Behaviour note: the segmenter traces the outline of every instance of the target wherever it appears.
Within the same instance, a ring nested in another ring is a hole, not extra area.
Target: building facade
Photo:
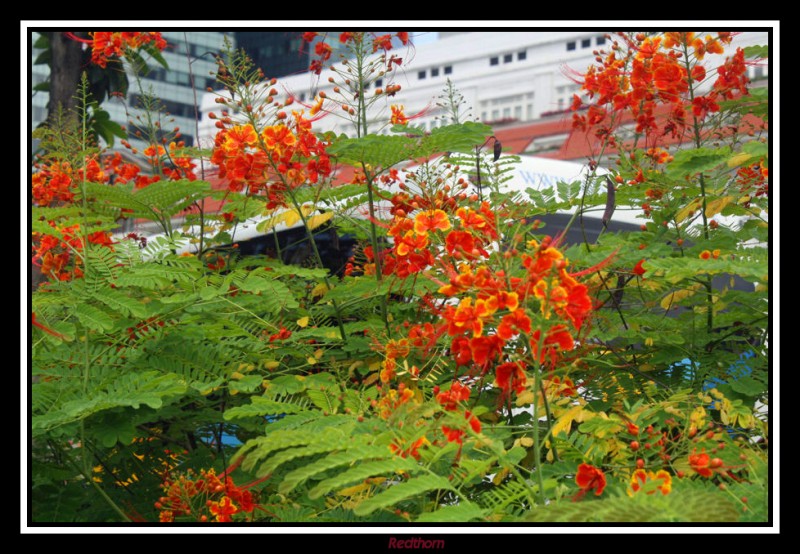
[[[149,62],[150,72],[141,79],[141,91],[135,78],[128,74],[129,90],[127,99],[110,98],[105,100],[102,106],[110,115],[112,120],[122,125],[129,126],[139,113],[137,107],[143,92],[157,98],[170,117],[163,123],[164,128],[180,128],[183,140],[188,146],[197,143],[197,125],[200,114],[198,104],[208,87],[217,88],[215,77],[217,69],[215,57],[222,50],[226,37],[235,45],[232,33],[211,31],[169,31],[162,33],[169,45],[162,54],[168,65],[167,70],[154,61]],[[38,91],[33,93],[31,103],[31,123],[34,128],[47,118],[48,94]],[[45,65],[32,65],[32,87],[48,78],[49,68]],[[31,46],[32,63],[41,52]],[[31,33],[31,45],[37,40],[37,33]],[[130,143],[141,146],[135,137],[131,136]]]
[[[450,123],[437,105],[449,79],[471,109],[470,119],[476,119],[498,128],[515,126],[558,117],[567,118],[572,97],[580,88],[571,76],[584,71],[594,60],[597,50],[610,46],[610,40],[604,32],[588,30],[543,32],[440,32],[438,41],[413,47],[398,48],[389,53],[404,59],[393,81],[403,86],[401,92],[383,104],[376,102],[368,116],[371,120],[370,130],[389,132],[390,104],[403,104],[407,116],[423,113],[411,123],[429,130]],[[286,77],[280,80],[281,87],[301,101],[308,103],[322,90],[331,97],[333,85],[327,79],[334,74],[326,70],[320,75],[305,73]],[[210,93],[204,96],[201,106],[200,138],[210,141],[217,131],[208,115],[220,106],[213,101],[219,93]],[[315,123],[315,129],[352,135],[355,131],[351,123],[335,112]],[[769,43],[768,31],[740,33],[734,39],[737,46]],[[535,148],[544,151],[560,146],[568,136],[564,132],[548,137],[541,137]],[[751,67],[751,78],[764,78],[765,67]]]

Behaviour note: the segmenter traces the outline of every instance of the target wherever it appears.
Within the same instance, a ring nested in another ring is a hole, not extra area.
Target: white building
[[[398,48],[389,53],[404,59],[393,82],[402,85],[402,90],[385,104],[375,103],[369,115],[370,120],[384,122],[389,119],[389,104],[403,104],[407,116],[426,110],[426,114],[413,122],[415,126],[424,126],[427,130],[447,123],[436,105],[449,77],[471,109],[471,116],[494,126],[538,120],[547,115],[568,109],[573,95],[580,87],[568,76],[571,71],[581,73],[593,62],[596,50],[610,46],[610,41],[602,31],[579,30],[544,32],[486,32],[442,33],[440,40],[413,48]],[[305,74],[286,77],[279,81],[279,85],[305,103],[310,103],[320,90],[332,97],[332,85],[327,81],[332,71],[326,70],[321,75]],[[207,93],[201,103],[200,137],[204,145],[216,135],[215,121],[208,118],[210,112],[220,113],[220,106],[213,101],[221,93]],[[315,123],[315,129],[353,135],[353,125],[334,111],[331,115]],[[768,44],[768,31],[742,33],[735,37],[735,45]],[[761,77],[766,67],[753,67],[751,77]],[[378,131],[373,124],[369,130]]]

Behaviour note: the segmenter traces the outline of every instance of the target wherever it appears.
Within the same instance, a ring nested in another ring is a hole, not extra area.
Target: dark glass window
[[[451,74],[452,72],[452,66],[445,66],[444,69],[444,74],[447,75]]]
[[[527,56],[527,52],[525,51],[521,51],[517,53],[517,60],[519,61],[526,60]]]
[[[490,60],[490,64],[491,66],[498,65],[499,63],[499,57],[491,57]]]
[[[572,41],[573,42],[568,42],[566,46],[567,51],[572,51],[576,49],[576,42]]]
[[[440,71],[439,68],[432,68],[431,71],[431,77],[435,77],[439,76]]]
[[[591,39],[583,39],[581,42],[581,47],[584,48],[589,48],[591,45]]]
[[[506,54],[505,56],[504,54],[503,61],[505,63],[511,63],[513,59],[513,55],[511,54]]]
[[[418,72],[418,79],[425,79],[426,77],[426,71],[424,70]]]

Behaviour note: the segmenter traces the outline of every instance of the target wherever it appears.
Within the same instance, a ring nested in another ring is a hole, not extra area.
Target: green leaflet
[[[692,279],[703,274],[711,275],[726,274],[737,275],[747,280],[763,282],[768,282],[769,270],[768,265],[764,257],[766,250],[754,249],[745,250],[745,255],[736,260],[724,259],[711,259],[705,260],[697,258],[660,258],[648,259],[646,265],[648,272],[652,271],[654,275],[661,275],[667,282],[675,284],[687,279]]]
[[[257,396],[251,398],[250,403],[243,406],[231,408],[225,411],[224,418],[227,421],[246,418],[258,417],[262,417],[266,415],[289,414],[304,412],[306,408],[300,405],[287,402],[277,401]]]
[[[131,315],[138,318],[146,318],[149,314],[147,307],[135,299],[131,298],[115,289],[103,288],[94,292],[93,297],[115,311],[127,315]]]
[[[704,523],[721,522],[735,522],[739,520],[740,511],[732,501],[725,497],[708,491],[686,490],[673,490],[669,495],[660,495],[635,494],[632,498],[622,496],[597,500],[584,500],[580,502],[559,502],[533,509],[525,519],[532,522],[566,522],[583,523],[600,522],[604,523],[617,522],[637,523],[656,522],[700,522]]]
[[[390,453],[387,445],[369,445],[363,444],[367,437],[356,439],[362,443],[349,444],[346,451],[333,453],[321,459],[292,471],[287,474],[278,489],[281,494],[287,494],[307,480],[336,467],[358,463],[374,458],[385,457]]]
[[[674,154],[674,160],[667,165],[666,172],[669,176],[678,178],[690,176],[713,169],[727,160],[730,155],[730,147],[724,147],[716,149],[704,148],[699,148],[688,150],[680,150]]]
[[[318,443],[321,436],[316,430],[305,428],[272,431],[268,426],[266,436],[250,440],[237,454],[237,457],[247,455],[242,466],[245,470],[253,470],[256,464],[275,451],[293,447],[302,446]],[[352,424],[341,427],[333,427],[327,430],[327,434],[337,437],[343,443],[345,434],[352,429]]]
[[[390,477],[400,470],[410,472],[422,469],[414,459],[394,457],[390,459],[362,463],[336,476],[322,481],[309,492],[309,498],[316,499],[328,493],[362,481],[370,477],[379,476]]]
[[[487,511],[468,501],[461,501],[456,505],[445,506],[435,511],[423,513],[417,518],[416,522],[435,523],[447,523],[466,522],[484,518],[487,513]]]
[[[89,304],[84,303],[76,305],[75,313],[81,323],[88,328],[97,331],[109,331],[114,327],[114,323],[111,317],[105,312]]]
[[[483,143],[492,132],[489,126],[479,123],[468,122],[458,125],[449,125],[432,130],[430,134],[423,136],[369,135],[359,138],[340,139],[327,149],[330,154],[337,156],[340,161],[352,165],[359,166],[363,163],[376,168],[387,169],[405,160],[431,156],[443,152],[471,152],[474,147]]]
[[[193,203],[207,196],[211,188],[210,184],[204,181],[191,181],[184,179],[176,181],[160,181],[153,183],[142,189],[135,189],[132,184],[111,186],[97,183],[86,183],[87,195],[94,200],[94,207],[104,210],[110,208],[114,211],[123,209],[130,210],[129,216],[150,219],[167,216],[172,217]]]
[[[301,457],[304,457],[333,451],[338,449],[344,441],[344,436],[340,433],[334,432],[319,436],[318,440],[314,443],[306,446],[286,449],[272,456],[261,465],[255,473],[259,477],[270,474],[283,464]]]
[[[399,484],[390,486],[386,491],[371,497],[360,503],[354,510],[355,515],[366,516],[376,510],[393,506],[400,502],[405,500],[433,490],[454,490],[449,481],[446,477],[433,474],[420,475],[422,476],[413,477],[407,481]]]
[[[340,402],[338,398],[341,394],[341,390],[337,386],[327,389],[308,389],[306,393],[312,402],[325,413],[331,414],[336,413],[340,405]]]
[[[43,414],[34,414],[31,428],[35,431],[46,431],[55,427],[83,419],[93,414],[113,408],[126,406],[138,408],[143,404],[155,409],[160,408],[166,399],[183,394],[187,391],[185,382],[174,374],[161,375],[157,372],[150,372],[127,374],[118,378],[104,390],[91,390],[75,399],[67,401],[59,406],[50,405],[50,411]]]

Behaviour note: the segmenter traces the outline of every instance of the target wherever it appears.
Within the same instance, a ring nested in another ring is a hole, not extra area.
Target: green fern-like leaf
[[[614,522],[640,523],[655,522],[698,522],[702,523],[723,522],[734,522],[739,520],[740,513],[735,504],[723,494],[707,491],[686,490],[674,491],[668,495],[654,495],[638,494],[631,498],[623,496],[598,500],[586,500],[579,502],[562,501],[537,508],[524,518],[528,521],[543,522],[572,522],[576,523],[597,522],[609,523]]]
[[[416,522],[433,523],[459,523],[482,519],[487,515],[487,510],[481,508],[473,503],[466,501],[462,501],[455,505],[445,506],[435,511],[422,513],[417,519]]]
[[[103,332],[111,330],[114,326],[112,318],[105,312],[97,308],[90,304],[83,303],[75,307],[75,314],[80,322],[86,327],[90,329]]]
[[[305,446],[318,443],[320,439],[320,435],[312,429],[301,428],[297,429],[271,431],[268,429],[266,436],[250,440],[237,453],[236,457],[246,456],[242,465],[243,469],[250,471],[254,469],[257,464],[275,451],[296,447]],[[331,427],[327,432],[333,434],[338,434],[341,438],[352,428],[352,424],[347,431]]]
[[[281,402],[266,398],[257,396],[250,399],[250,404],[236,407],[226,410],[224,417],[226,421],[270,415],[299,413],[305,410],[303,406],[287,402]]]
[[[263,463],[255,473],[258,477],[270,474],[283,464],[299,458],[330,452],[341,448],[346,442],[344,435],[336,429],[332,429],[332,432],[319,437],[315,443],[302,447],[285,449],[272,456]]]
[[[333,453],[312,463],[291,471],[285,477],[278,489],[281,494],[287,494],[306,481],[337,467],[347,466],[375,458],[385,458],[389,453],[388,445],[373,445],[363,444],[367,437],[360,439],[362,444],[349,445],[346,451]]]
[[[386,491],[371,497],[358,504],[354,510],[355,515],[366,516],[376,510],[393,506],[402,501],[419,496],[424,493],[434,490],[454,490],[448,479],[442,476],[432,474],[420,475],[422,476],[413,477],[407,481],[399,484],[390,486]]]
[[[95,291],[92,297],[101,302],[116,312],[140,318],[144,318],[148,317],[149,313],[145,305],[139,302],[139,301],[113,289],[106,288]]]
[[[390,476],[400,471],[415,472],[420,470],[418,463],[413,459],[394,457],[389,459],[362,463],[340,474],[322,481],[309,492],[309,498],[315,499],[334,490],[338,490],[347,486],[361,482],[369,477],[380,476]]]

